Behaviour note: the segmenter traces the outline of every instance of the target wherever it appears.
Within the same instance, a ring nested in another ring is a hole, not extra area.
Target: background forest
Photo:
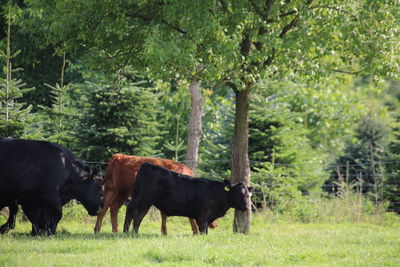
[[[284,27],[267,47],[277,46],[264,55],[246,54],[252,63],[262,60],[269,64],[269,53],[275,61],[266,71],[260,65],[237,61],[232,53],[236,32],[245,33],[246,21],[262,13],[254,1],[238,1],[239,5],[252,7],[253,12],[241,13],[227,1],[217,1],[217,5],[232,15],[225,18],[226,29],[220,32],[194,0],[192,4],[174,3],[169,7],[137,1],[116,2],[110,1],[47,1],[43,0],[15,1],[1,0],[0,41],[0,136],[46,140],[65,145],[84,161],[103,171],[110,156],[118,152],[133,155],[159,157],[185,161],[191,100],[188,87],[193,81],[201,80],[201,93],[203,98],[202,129],[197,168],[197,175],[216,179],[231,178],[232,150],[237,96],[232,88],[239,84],[235,79],[251,85],[248,127],[248,154],[251,172],[251,184],[257,188],[253,200],[256,209],[270,209],[277,212],[294,211],[308,219],[311,215],[303,204],[351,197],[360,208],[386,210],[400,212],[400,83],[397,78],[399,59],[399,12],[387,1],[372,1],[369,7],[377,15],[364,22],[368,9],[356,14],[364,24],[352,29],[351,21],[346,21],[346,15],[356,10],[364,1],[341,4],[337,1],[300,1],[314,4],[313,13],[284,21],[294,7],[304,7],[296,1],[283,1],[271,11],[279,13],[280,23],[299,27],[295,19],[305,19],[304,27],[292,34]],[[178,15],[193,12],[192,7],[201,11],[189,25],[177,19]],[[331,24],[321,22],[325,15],[348,27],[339,31]],[[363,60],[356,58],[347,50],[347,40]],[[251,31],[244,37],[254,38],[254,51],[258,49],[257,37]],[[370,31],[381,37],[371,40],[363,39]],[[159,14],[163,14],[159,25],[151,24]],[[205,30],[191,36],[191,27]],[[189,36],[183,41],[176,37],[179,33]],[[195,63],[196,58],[207,59],[213,64],[207,65],[205,60]],[[366,48],[356,42],[371,45]],[[335,53],[340,48],[347,52]],[[201,49],[205,42],[211,45]],[[280,40],[287,34],[287,41]]]

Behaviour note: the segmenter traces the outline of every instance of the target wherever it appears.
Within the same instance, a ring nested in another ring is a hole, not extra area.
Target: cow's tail
[[[104,185],[107,183],[109,183],[113,184],[112,173],[112,171],[113,167],[112,169],[113,160],[110,160],[108,164],[106,173],[103,179],[101,184]]]
[[[141,190],[143,182],[144,182],[145,178],[143,178],[145,169],[141,168],[140,168],[136,176],[136,178],[132,191],[132,195],[138,195]]]

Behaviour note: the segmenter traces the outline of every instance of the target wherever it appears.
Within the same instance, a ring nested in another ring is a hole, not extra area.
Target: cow
[[[0,138],[0,209],[8,206],[10,210],[9,218],[0,230],[5,232],[13,228],[15,224],[15,215],[18,209],[17,204],[21,205],[23,211],[32,224],[32,236],[44,232],[48,234],[55,234],[58,223],[62,216],[62,206],[72,199],[76,199],[83,205],[90,215],[95,216],[102,207],[102,193],[100,181],[94,179],[95,173],[89,167],[85,165],[66,148],[58,144],[45,141],[5,138]]]
[[[195,219],[201,234],[207,234],[209,224],[218,218],[224,216],[228,209],[232,207],[242,211],[246,211],[250,209],[251,205],[250,199],[252,188],[246,186],[242,183],[232,184],[226,178],[223,182],[211,180],[204,178],[195,178],[175,172],[154,164],[148,163],[143,163],[139,171],[133,191],[131,200],[128,205],[126,215],[124,227],[124,231],[128,233],[130,225],[133,219],[133,224],[134,232],[137,234],[142,220],[152,205],[156,207],[167,216],[183,216]]]
[[[111,157],[108,163],[107,171],[102,183],[104,188],[104,194],[103,201],[104,207],[99,213],[94,230],[95,233],[100,232],[103,218],[110,207],[112,230],[114,233],[118,232],[118,213],[120,208],[128,199],[134,186],[138,171],[142,164],[146,162],[150,162],[185,175],[194,176],[193,171],[185,165],[181,163],[166,159],[147,157],[134,156],[117,153]],[[166,223],[167,217],[161,211],[161,216],[162,220],[161,229],[162,234],[166,235],[167,233]],[[194,220],[190,219],[193,234],[198,234],[198,228]],[[212,226],[213,227],[217,226],[216,225],[215,221]]]

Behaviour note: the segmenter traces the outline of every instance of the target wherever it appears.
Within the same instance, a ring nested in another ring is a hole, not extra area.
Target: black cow
[[[218,218],[224,216],[228,209],[232,207],[242,211],[250,210],[250,194],[251,188],[247,188],[243,183],[239,183],[232,185],[228,179],[223,182],[210,180],[203,178],[195,178],[174,172],[160,166],[149,163],[143,163],[138,173],[135,185],[132,192],[132,198],[128,205],[126,215],[124,227],[124,232],[127,232],[133,219],[134,232],[137,233],[142,220],[152,205],[168,216],[182,216],[195,219],[201,233],[207,234],[209,224]]]
[[[101,184],[93,178],[95,174],[68,150],[60,145],[44,141],[27,140],[19,139],[0,138],[0,210],[6,206],[10,208],[10,216],[6,224],[0,227],[0,232],[5,232],[14,227],[15,223],[15,215],[17,211],[17,203],[20,204],[25,214],[32,223],[32,234],[35,235],[45,230],[48,234],[55,234],[58,223],[62,216],[62,206],[72,199],[76,199],[82,203],[90,215],[96,215],[102,207],[101,192]]]

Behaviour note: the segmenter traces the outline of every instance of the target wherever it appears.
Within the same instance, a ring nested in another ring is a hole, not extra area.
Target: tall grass
[[[270,216],[272,220],[278,220],[278,219],[286,221],[308,223],[356,223],[360,222],[378,224],[395,224],[399,222],[399,217],[396,213],[386,212],[386,203],[375,204],[367,198],[354,193],[343,197],[326,198],[307,196],[299,198],[292,202],[287,204],[283,212],[279,210],[267,210],[268,215]]]

